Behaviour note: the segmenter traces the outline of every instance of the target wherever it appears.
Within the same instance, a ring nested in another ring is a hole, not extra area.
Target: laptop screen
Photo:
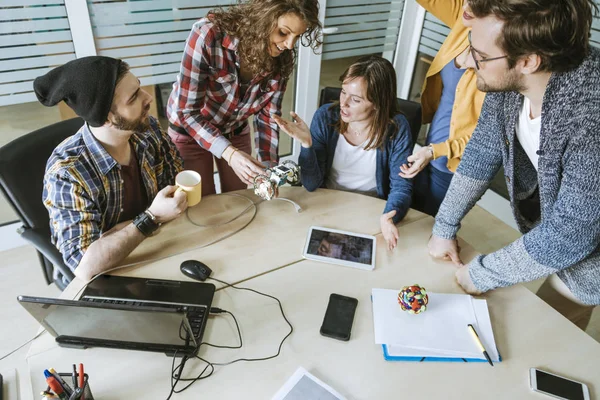
[[[176,309],[131,307],[108,305],[98,305],[86,302],[37,298],[30,298],[20,302],[46,329],[49,333],[58,338],[66,336],[102,340],[180,346],[186,346],[186,334],[189,330],[189,325],[184,313]]]

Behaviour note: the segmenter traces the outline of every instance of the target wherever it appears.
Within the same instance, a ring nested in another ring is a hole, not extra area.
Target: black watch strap
[[[149,236],[159,228],[160,224],[156,223],[150,215],[144,211],[134,218],[133,223],[142,234],[147,237]]]

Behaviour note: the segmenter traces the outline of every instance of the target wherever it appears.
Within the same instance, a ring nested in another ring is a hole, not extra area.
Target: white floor
[[[36,251],[30,246],[24,246],[14,249],[1,252],[0,257],[1,262],[0,269],[0,300],[3,305],[0,309],[0,357],[4,356],[36,335],[40,325],[17,302],[17,295],[33,295],[41,297],[57,297],[60,293],[55,285],[47,286],[44,280],[41,268],[38,260]],[[0,362],[0,374],[7,377],[15,373],[19,383],[20,399],[25,400],[31,398],[28,370],[25,358],[29,345],[25,347]],[[9,380],[3,383],[10,388],[15,386],[14,377]],[[6,398],[10,400],[14,400],[11,396]]]

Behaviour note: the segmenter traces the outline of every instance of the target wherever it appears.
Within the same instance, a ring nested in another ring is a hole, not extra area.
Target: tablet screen
[[[310,255],[323,257],[335,260],[345,261],[367,265],[373,265],[374,251],[374,237],[364,236],[333,230],[326,230],[322,228],[313,227],[310,234],[306,251],[306,255]]]

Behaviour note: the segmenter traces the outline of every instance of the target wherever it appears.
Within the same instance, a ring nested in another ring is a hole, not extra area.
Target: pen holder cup
[[[69,400],[78,400],[82,399],[89,400],[94,400],[90,387],[88,379],[88,374],[84,374],[84,383],[83,390],[79,393],[73,393],[69,398]],[[73,375],[72,373],[59,373],[59,375],[65,382],[69,383]],[[75,379],[79,379],[79,375],[77,374]]]

